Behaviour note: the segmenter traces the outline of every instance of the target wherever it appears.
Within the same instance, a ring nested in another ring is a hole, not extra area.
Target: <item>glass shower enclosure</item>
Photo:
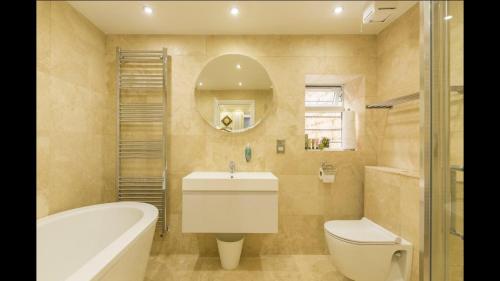
[[[464,5],[463,1],[420,1],[421,21],[421,62],[420,131],[421,155],[420,164],[421,210],[420,273],[420,281],[462,281],[464,269],[463,251],[464,247],[464,99],[464,72],[463,43]]]

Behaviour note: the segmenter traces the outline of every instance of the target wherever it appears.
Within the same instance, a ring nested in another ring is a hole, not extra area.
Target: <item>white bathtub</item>
[[[101,280],[112,281],[143,281],[158,215],[158,209],[152,205],[143,203],[131,202],[117,202],[113,203],[95,205],[66,211],[45,217],[37,220],[37,281],[57,281],[61,280],[76,281]]]

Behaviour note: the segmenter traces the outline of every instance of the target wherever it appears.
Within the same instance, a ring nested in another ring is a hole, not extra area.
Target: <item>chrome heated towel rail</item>
[[[167,167],[165,151],[166,145],[165,123],[167,76],[167,49],[157,51],[147,50],[122,50],[117,47],[117,69],[116,73],[117,105],[117,161],[116,180],[118,201],[138,201],[153,204],[159,209],[159,215],[157,228],[162,236],[168,228],[166,220],[167,200]]]

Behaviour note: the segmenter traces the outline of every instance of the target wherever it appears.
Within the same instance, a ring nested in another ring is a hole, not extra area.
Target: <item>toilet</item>
[[[375,223],[364,216],[361,220],[337,220],[327,221],[324,225],[324,231],[329,251],[338,270],[347,277],[356,281],[406,281],[410,279],[411,266],[412,260],[412,244]]]

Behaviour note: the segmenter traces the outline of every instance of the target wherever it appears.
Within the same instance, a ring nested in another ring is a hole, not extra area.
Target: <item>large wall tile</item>
[[[106,87],[105,66],[105,34],[100,31],[66,2],[46,1],[37,3],[37,218],[65,210],[103,202],[114,201],[115,194],[114,183],[114,161],[109,161],[110,157],[115,154],[114,146],[106,145],[108,139],[114,140],[114,126],[107,124],[115,121],[111,118],[106,118],[106,113],[115,107],[115,101],[107,98],[108,92]],[[114,196],[109,195],[111,187]]]
[[[419,250],[420,232],[419,225],[420,221],[419,180],[417,176],[401,173],[399,169],[379,167],[365,167],[365,186],[364,195],[365,216],[375,222],[412,243],[413,249],[412,258],[411,281],[417,281],[419,274]]]
[[[420,61],[419,36],[419,5],[418,3],[377,35],[377,62],[376,66],[377,80],[377,92],[376,97],[370,97],[370,103],[416,93],[420,88],[420,74],[419,65]],[[405,105],[397,106],[387,112],[383,134],[377,140],[381,143],[377,148],[377,165],[402,168],[414,171],[419,171],[419,118],[418,101]]]

